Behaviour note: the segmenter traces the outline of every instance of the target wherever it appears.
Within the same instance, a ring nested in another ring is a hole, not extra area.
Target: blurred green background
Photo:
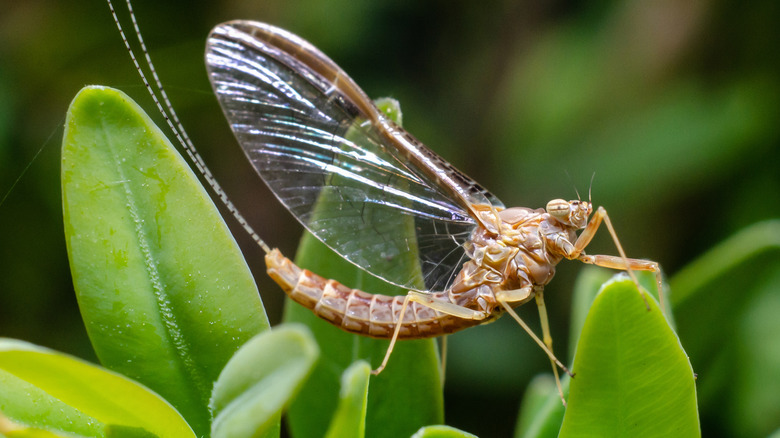
[[[303,36],[335,60],[373,97],[391,96],[401,101],[405,128],[509,204],[543,208],[548,199],[586,197],[592,180],[593,202],[607,208],[629,256],[657,260],[670,277],[709,248],[751,224],[780,216],[780,30],[780,2],[719,0],[603,2],[285,1],[138,1],[134,4],[148,47],[181,119],[218,180],[261,235],[272,245],[292,255],[302,229],[273,197],[245,161],[213,97],[202,61],[205,36],[216,23],[237,18],[263,20]],[[125,52],[106,4],[101,0],[4,2],[0,10],[0,201],[0,306],[0,336],[20,338],[94,360],[73,294],[63,236],[59,184],[59,151],[66,107],[82,85],[99,84],[119,88],[136,98],[158,123],[163,124]],[[705,436],[764,436],[780,426],[780,286],[778,251],[770,251],[717,278],[711,287],[721,292],[699,294],[675,314],[699,380],[702,427]],[[549,371],[545,357],[510,319],[451,336],[446,397],[447,423],[482,436],[510,436],[525,385],[536,373]],[[572,285],[582,266],[565,262],[546,293],[558,354],[565,353]],[[226,218],[253,269],[273,320],[278,321],[283,293],[265,277],[262,253],[230,218]],[[590,253],[615,253],[606,232],[590,247]],[[697,338],[714,334],[721,342],[698,348]],[[536,310],[530,306],[521,312],[537,328]]]

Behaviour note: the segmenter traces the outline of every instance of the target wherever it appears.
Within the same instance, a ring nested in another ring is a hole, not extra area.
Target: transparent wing
[[[391,283],[408,288],[420,288],[419,280],[394,259],[411,251],[418,253],[426,290],[442,290],[448,286],[465,260],[463,245],[477,225],[471,212],[473,204],[503,206],[493,196],[383,116],[353,81],[327,57],[307,42],[283,30],[257,22],[235,21],[220,25],[212,31],[207,43],[206,60],[212,85],[235,135],[256,170],[278,198],[310,232],[350,262]],[[399,223],[407,223],[415,228],[408,233],[397,233]]]

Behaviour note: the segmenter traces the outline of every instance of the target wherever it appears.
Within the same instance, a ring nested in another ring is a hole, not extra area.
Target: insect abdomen
[[[265,256],[268,275],[282,287],[291,299],[310,309],[321,318],[346,331],[378,338],[390,339],[396,327],[405,296],[389,296],[369,293],[349,288],[334,280],[327,279],[299,267],[282,255],[278,249],[274,249]],[[399,334],[399,339],[415,339],[432,337],[454,332],[480,323],[480,321],[460,319],[437,311],[416,302],[409,302]],[[430,294],[437,299],[446,299],[446,294]]]

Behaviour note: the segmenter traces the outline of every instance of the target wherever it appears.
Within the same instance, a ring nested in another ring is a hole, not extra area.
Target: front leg
[[[660,306],[663,311],[664,307],[663,288],[662,276],[659,264],[653,261],[640,259],[627,258],[609,255],[591,255],[581,254],[577,259],[584,263],[606,268],[626,271],[631,275],[633,271],[646,271],[654,273],[657,287]],[[636,280],[632,275],[632,278],[636,284]]]
[[[628,258],[618,238],[607,212],[603,207],[599,207],[586,227],[574,243],[572,248],[564,254],[567,259],[577,259],[585,263],[612,269],[620,269],[626,271],[638,288],[648,310],[649,306],[643,290],[640,285],[634,271],[650,271],[655,273],[659,299],[661,309],[664,309],[662,276],[658,263],[646,260]],[[602,222],[606,225],[620,256],[598,255],[588,256],[583,252],[595,235]]]

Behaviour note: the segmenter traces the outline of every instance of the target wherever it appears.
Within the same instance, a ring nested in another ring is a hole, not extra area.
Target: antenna
[[[264,242],[248,223],[235,206],[213,176],[187,134],[174,109],[160,80],[144,42],[132,7],[131,0],[126,0],[127,9],[140,47],[156,87],[157,91],[153,88],[143,71],[133,50],[130,45],[111,0],[106,0],[122,39],[134,65],[152,99],[176,138],[186,152],[191,161],[206,180],[212,190],[238,222],[258,245],[267,253],[271,251],[270,247]],[[161,99],[165,105],[161,105]]]
[[[591,197],[592,191],[592,187],[595,177],[596,172],[594,171],[592,175],[591,180],[589,185],[588,196],[588,202],[592,204],[592,195]]]
[[[564,172],[567,177],[567,178],[572,185],[577,196],[578,201],[581,201],[581,198],[576,186],[568,171],[569,170],[564,169]]]

